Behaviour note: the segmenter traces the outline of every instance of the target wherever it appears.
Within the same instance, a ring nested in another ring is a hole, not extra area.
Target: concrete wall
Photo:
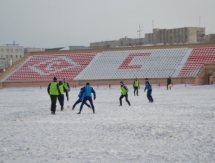
[[[126,84],[128,85],[132,85],[135,79],[116,79],[112,80],[91,80],[73,81],[68,81],[69,83],[71,88],[73,87],[84,86],[88,81],[92,86],[96,86],[98,87],[104,85],[108,86],[111,85],[119,85],[120,81],[122,81]],[[48,81],[44,82],[3,82],[2,85],[4,87],[39,87],[41,86],[46,88],[51,81]],[[180,84],[199,84],[196,80],[196,78],[172,78],[173,85]],[[151,84],[155,84],[159,86],[166,86],[166,83],[167,79],[163,78],[164,79],[158,78],[149,78],[149,80]],[[142,85],[143,86],[145,82],[145,78],[139,78],[140,85]]]
[[[197,80],[196,78],[196,83],[203,84],[211,84],[211,82],[212,78],[209,76],[213,76],[215,69],[215,65],[213,64],[205,64],[203,69],[198,78]]]
[[[211,64],[206,64],[200,75],[197,77],[192,77],[176,78],[172,78],[173,85],[176,84],[186,84],[203,85],[208,84],[215,83],[215,76],[213,76],[213,74],[215,71],[215,65]],[[122,81],[126,84],[132,85],[134,80],[135,79],[116,79],[108,80],[104,79],[106,80],[76,80],[68,81],[71,87],[83,86],[88,82],[95,86],[108,85],[106,86],[113,85],[119,85],[119,82]],[[35,86],[38,87],[43,86],[48,86],[48,85],[51,81],[44,81],[42,82],[3,82],[2,85],[4,87],[31,87]],[[166,78],[151,78],[149,79],[152,84],[156,84],[160,86],[165,86],[166,84]],[[144,85],[145,81],[145,78],[141,78],[137,79],[139,80],[141,85]]]

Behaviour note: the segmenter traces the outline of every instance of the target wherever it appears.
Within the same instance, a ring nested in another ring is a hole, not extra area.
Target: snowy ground
[[[81,116],[77,114],[80,104],[72,111],[71,106],[77,99],[77,95],[80,88],[73,88],[70,93],[70,102],[66,102],[66,106],[65,110],[61,112],[58,104],[56,115],[50,115],[50,100],[45,88],[5,88],[0,90],[0,163],[53,163],[57,162],[64,163],[153,163],[215,163],[215,85],[211,86],[204,86],[178,85],[167,91],[165,87],[153,86],[153,95],[155,102],[149,103],[143,90],[143,85],[139,92],[140,96],[133,96],[133,89],[129,85],[129,99],[131,103],[130,108],[123,99],[123,106],[119,107],[119,101],[120,91],[118,85],[110,89],[104,86],[98,88],[94,87],[97,94],[97,98],[94,102],[96,110],[96,114],[92,114],[92,110],[84,106]],[[66,108],[69,104],[70,108]]]

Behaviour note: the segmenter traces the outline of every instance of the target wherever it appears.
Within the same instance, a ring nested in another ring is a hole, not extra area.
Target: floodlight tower
[[[137,31],[139,34],[139,43],[141,46],[141,40],[140,42],[141,38],[141,34],[142,30],[139,25],[139,30]]]

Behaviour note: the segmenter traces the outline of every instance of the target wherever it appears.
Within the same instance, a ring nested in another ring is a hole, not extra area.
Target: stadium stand
[[[36,82],[51,81],[55,75],[60,80],[64,78],[70,81],[101,80],[127,79],[142,78],[166,79],[170,76],[173,78],[178,78],[178,82],[185,82],[184,77],[196,77],[202,72],[205,64],[215,64],[215,47],[204,47],[200,48],[179,48],[159,49],[137,50],[110,51],[82,53],[53,53],[46,55],[46,53],[35,55],[30,55],[23,60],[19,66],[9,72],[1,81],[9,83],[16,82]],[[189,81],[191,83],[206,83],[202,77],[201,79]],[[215,71],[212,67],[212,72]]]
[[[67,80],[71,80],[87,66],[97,53],[90,53],[86,54],[82,53],[76,53],[78,54],[68,55],[69,54],[63,55],[39,55],[31,56],[17,69],[9,76],[4,80],[9,82],[18,81],[48,81],[52,80],[53,76],[55,76],[60,79],[66,78]]]
[[[184,65],[184,66],[181,71],[179,75],[179,77],[194,77],[199,75],[203,69],[205,63],[206,64],[215,64],[215,48],[196,48],[194,49],[193,49],[189,57]]]
[[[120,51],[104,52],[97,55],[94,59],[85,70],[76,77],[75,76],[75,80],[98,79],[129,79],[137,77],[138,78],[142,78],[146,77],[151,78],[165,78],[170,76],[174,77],[178,76],[179,71],[177,71],[179,66],[185,62],[183,58],[189,57],[188,48],[178,48],[176,49],[169,49],[147,50]]]

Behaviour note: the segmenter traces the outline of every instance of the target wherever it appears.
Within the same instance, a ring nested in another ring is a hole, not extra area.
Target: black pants
[[[67,90],[66,93],[67,101],[69,101],[69,95]]]
[[[84,103],[85,105],[86,101],[89,101],[93,111],[94,114],[95,112],[94,105],[93,104],[92,97],[88,96],[84,97],[84,98],[80,107],[79,113],[80,111],[81,113]]]
[[[136,95],[138,96],[138,87],[134,87],[134,95],[135,97],[135,92],[137,92]]]
[[[150,102],[153,102],[153,99],[151,95],[152,91],[153,90],[148,90],[147,93],[147,97]]]
[[[58,98],[59,104],[60,102],[61,110],[62,110],[64,106],[64,95],[59,95]]]
[[[56,108],[56,104],[58,95],[50,95],[51,101],[51,112],[54,112],[55,114]]]
[[[79,99],[74,103],[73,107],[74,109],[77,104],[83,102]],[[84,104],[88,106],[89,107],[91,106],[86,102]]]
[[[167,83],[167,91],[169,87],[169,86],[171,83]],[[171,91],[171,86],[170,89]]]
[[[119,99],[120,103],[120,107],[122,104],[122,98],[126,97],[125,98],[125,99],[129,106],[130,106],[130,103],[128,99],[128,94],[124,95],[121,95]]]

